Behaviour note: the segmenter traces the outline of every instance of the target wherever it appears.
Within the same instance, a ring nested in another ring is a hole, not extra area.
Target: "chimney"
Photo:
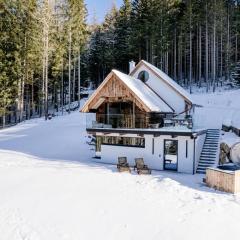
[[[129,62],[129,73],[130,73],[135,69],[136,63],[132,60],[133,61]]]

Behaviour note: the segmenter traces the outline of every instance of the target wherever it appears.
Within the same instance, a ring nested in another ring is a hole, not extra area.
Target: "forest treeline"
[[[0,0],[0,125],[14,121],[17,122],[30,117],[45,115],[46,119],[50,110],[68,105],[72,102],[80,100],[81,88],[91,81],[97,87],[114,67],[128,74],[128,64],[131,60],[137,61],[144,59],[155,65],[168,74],[181,85],[192,91],[193,86],[203,87],[208,91],[214,91],[218,85],[240,83],[239,45],[240,17],[240,0],[124,0],[120,10],[113,6],[101,24],[95,22],[87,24],[87,11],[84,0]]]
[[[88,34],[86,21],[87,11],[83,0],[0,0],[0,90],[0,120],[3,126],[7,123],[14,121],[18,122],[35,115],[48,117],[49,107],[56,108],[80,99],[80,58],[85,46]]]
[[[103,24],[96,27],[94,32],[91,37],[88,55],[89,72],[90,78],[96,80],[97,86],[112,68],[117,68],[128,73],[128,63],[131,59],[137,62],[142,59],[146,60],[160,68],[180,84],[190,88],[194,85],[206,87],[206,91],[214,90],[218,84],[222,84],[230,79],[239,61],[239,50],[240,41],[239,37],[240,25],[240,1],[232,0],[124,0],[123,6],[118,10],[114,7],[106,17]],[[237,78],[238,72],[235,75]]]

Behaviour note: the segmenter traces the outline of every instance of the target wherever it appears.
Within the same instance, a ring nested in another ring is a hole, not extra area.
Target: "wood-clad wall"
[[[125,84],[114,75],[113,74],[110,80],[109,80],[97,94],[91,102],[89,103],[88,108],[90,110],[95,108],[101,98],[104,98],[104,103],[109,102],[132,102],[141,110],[145,112],[150,112],[150,109],[146,106],[144,104]]]

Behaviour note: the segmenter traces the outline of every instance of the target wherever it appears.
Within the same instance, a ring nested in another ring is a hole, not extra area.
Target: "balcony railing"
[[[147,114],[134,114],[136,115],[130,114],[98,114],[94,116],[92,115],[87,115],[86,120],[88,129],[105,128],[123,128],[127,129],[144,128],[156,128],[154,129],[165,127],[169,127],[184,126],[188,128],[193,128],[193,122],[191,116],[187,116],[183,115],[176,117],[164,117],[160,115],[156,115],[152,116]]]

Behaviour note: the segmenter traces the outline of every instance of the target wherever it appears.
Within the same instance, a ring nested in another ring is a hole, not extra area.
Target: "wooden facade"
[[[111,73],[105,81],[104,80],[105,84],[103,83],[101,88],[91,97],[91,101],[84,107],[82,111],[85,112],[97,110],[103,103],[120,102],[131,102],[141,110],[141,111],[146,112],[152,112],[137,95],[132,91],[113,73]]]
[[[146,105],[131,89],[112,72],[103,83],[91,98],[84,108],[83,108],[82,112],[96,112],[96,122],[110,125],[114,128],[148,128],[153,119],[151,110]]]

